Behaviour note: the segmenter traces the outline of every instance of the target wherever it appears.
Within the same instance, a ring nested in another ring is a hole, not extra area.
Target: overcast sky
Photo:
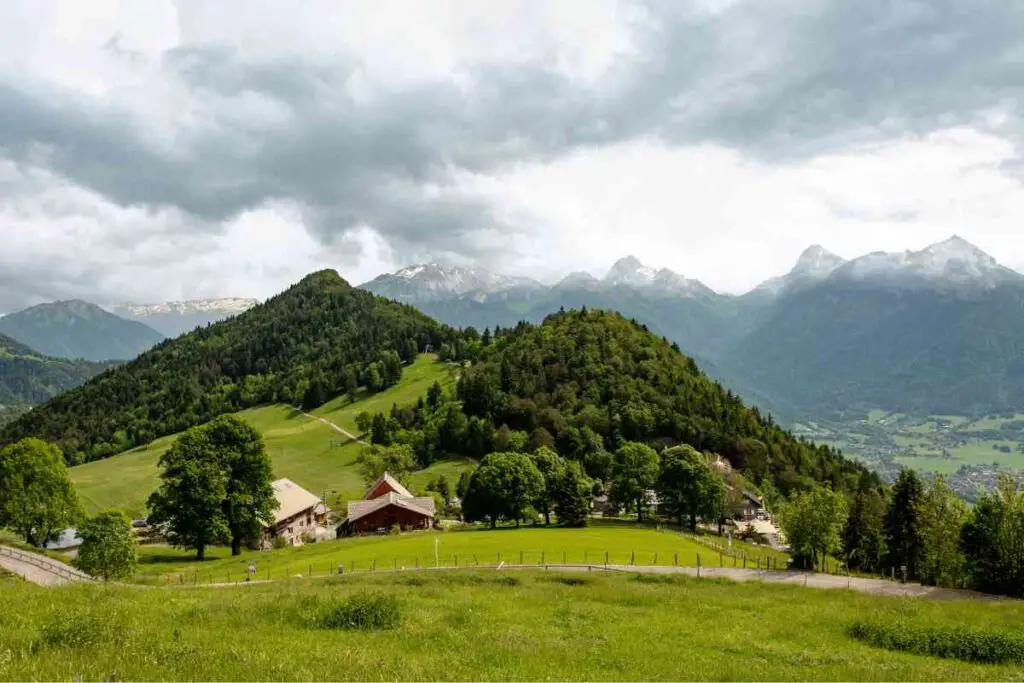
[[[258,0],[6,0],[0,8],[0,312],[47,300],[79,297],[102,303],[222,296],[268,296],[315,269],[333,267],[354,284],[411,263],[435,260],[551,280],[576,269],[602,273],[625,254],[702,280],[719,291],[740,292],[789,268],[803,249],[816,242],[845,257],[925,246],[957,233],[1017,270],[1024,270],[1024,118],[1024,3],[1019,0],[650,0],[646,2],[466,0],[270,1]]]

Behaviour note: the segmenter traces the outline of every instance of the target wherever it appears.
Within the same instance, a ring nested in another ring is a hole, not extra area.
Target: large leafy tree
[[[273,468],[261,434],[251,425],[236,417],[228,415],[220,417],[200,428],[205,431],[209,445],[218,455],[227,474],[226,495],[222,506],[231,537],[232,554],[238,556],[241,552],[242,546],[255,544],[261,536],[263,523],[272,518],[277,503],[272,487]]]
[[[81,511],[62,453],[56,446],[34,438],[27,438],[0,450],[0,527],[11,528],[33,546],[41,546],[80,519]]]
[[[917,567],[919,580],[928,584],[949,587],[957,587],[963,584],[965,563],[959,544],[962,527],[967,516],[967,505],[956,494],[941,475],[936,475],[928,485],[922,497],[918,511],[919,526],[922,548]]]
[[[810,567],[823,566],[827,555],[839,551],[842,546],[842,534],[847,518],[847,504],[843,496],[827,487],[816,487],[810,491],[800,494],[791,502],[782,506],[779,512],[781,527],[791,547],[794,559],[797,563]]]
[[[700,453],[687,444],[663,450],[660,459],[660,473],[655,487],[663,503],[681,526],[686,522],[692,530],[696,530],[698,518],[715,521],[724,513],[726,502],[726,490],[722,481],[709,467]]]
[[[552,498],[559,523],[564,526],[577,527],[585,526],[590,510],[590,505],[593,483],[586,475],[580,464],[574,461],[568,461],[555,479],[553,485],[549,484]]]
[[[529,456],[519,453],[493,453],[485,457],[471,479],[463,505],[463,516],[468,521],[489,521],[492,527],[500,520],[515,520],[517,526],[541,494],[544,486],[544,478]]]
[[[918,576],[918,563],[922,553],[923,543],[921,536],[919,516],[923,494],[923,485],[914,470],[903,469],[900,474],[893,488],[890,503],[886,512],[883,525],[883,536],[885,544],[884,568],[893,572],[906,572],[906,578],[915,580]]]
[[[211,446],[208,434],[201,428],[193,428],[181,435],[159,461],[161,470],[161,487],[149,497],[150,521],[159,526],[166,525],[165,536],[171,544],[178,547],[195,549],[197,560],[204,560],[206,546],[226,542],[230,537],[230,531],[223,507],[228,493],[228,474],[219,453]]]
[[[651,448],[645,444],[633,442],[625,442],[615,452],[611,470],[610,499],[625,508],[635,510],[639,521],[643,520],[644,511],[648,504],[647,495],[657,482],[659,474],[659,463],[658,454]]]
[[[550,525],[550,515],[552,507],[555,503],[555,490],[560,478],[564,475],[566,461],[562,458],[549,447],[543,446],[533,452],[530,457],[544,478],[544,484],[541,493],[536,502],[536,508],[544,514],[546,524]]]
[[[107,580],[128,578],[134,573],[137,561],[137,540],[132,532],[131,521],[124,513],[118,510],[105,510],[90,518],[78,530],[83,543],[78,550],[75,564],[84,572]]]
[[[415,470],[416,466],[415,456],[411,447],[404,444],[399,444],[388,447],[372,446],[364,448],[357,459],[360,474],[366,486],[370,486],[387,473],[400,482],[407,483],[409,475]]]
[[[1001,478],[996,491],[983,495],[971,511],[961,531],[961,548],[965,556],[967,571],[971,585],[980,590],[1024,598],[1024,494],[1012,476],[1005,474]]]

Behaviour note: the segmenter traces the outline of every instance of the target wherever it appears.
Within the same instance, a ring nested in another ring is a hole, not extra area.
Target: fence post
[[[542,565],[545,564],[545,551],[542,551],[541,559],[541,563]]]
[[[635,551],[632,551],[631,554],[631,560],[630,562],[631,566],[635,566]]]
[[[564,549],[563,552],[563,565],[567,564],[567,553]]]
[[[459,555],[455,554],[455,567],[457,568],[459,565],[458,556]]]
[[[701,563],[701,559],[700,554],[701,553],[697,552],[697,577],[700,578]]]
[[[605,567],[607,570],[608,566],[609,560],[609,555],[607,551],[606,550],[605,557]]]
[[[678,553],[675,553],[674,556],[673,562],[673,566],[678,566]],[[698,554],[698,559],[699,557],[699,552]]]
[[[743,555],[743,567],[746,568],[747,566],[747,557],[745,553]]]
[[[397,571],[397,558],[394,558],[393,561],[393,570],[396,571]]]
[[[375,572],[376,570],[376,559],[373,559],[372,566],[372,572]]]
[[[313,575],[312,565],[310,563],[308,566],[308,576],[310,577],[314,576]]]
[[[520,552],[520,560],[519,564],[523,566],[523,562],[524,554],[522,550]]]
[[[477,557],[475,554],[473,555],[474,563],[477,566],[479,566],[479,562]]]
[[[658,558],[659,556],[657,552],[656,551],[654,558],[654,565],[657,565],[658,563]]]

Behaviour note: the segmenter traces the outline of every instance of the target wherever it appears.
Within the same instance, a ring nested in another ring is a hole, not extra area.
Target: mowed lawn
[[[237,414],[262,432],[277,478],[286,477],[318,495],[326,495],[331,505],[340,505],[365,493],[355,463],[362,446],[318,420],[307,417],[287,406],[275,405],[243,411]],[[168,436],[143,447],[112,457],[71,468],[71,479],[88,512],[110,507],[123,509],[134,516],[144,515],[148,496],[159,486],[158,459],[178,437]],[[416,401],[436,380],[446,386],[453,381],[451,370],[432,355],[421,355],[416,362],[405,368],[401,382],[395,387],[352,403],[346,398],[336,399],[315,412],[356,434],[355,417],[364,410],[374,412]],[[472,466],[467,460],[435,464],[436,471],[457,478],[462,470]]]
[[[216,588],[77,586],[49,589],[0,580],[0,680],[391,680],[826,680],[1024,680],[1020,666],[979,665],[877,649],[851,638],[847,632],[856,620],[867,618],[901,619],[916,624],[1014,632],[1024,631],[1024,609],[1018,601],[932,601],[862,595],[844,591],[678,577],[492,570],[368,575]],[[397,602],[398,626],[381,631],[325,629],[322,618],[350,596],[366,592],[391,595]]]
[[[702,565],[732,565],[734,560],[668,529],[660,530],[636,526],[624,521],[595,522],[582,530],[540,526],[478,530],[473,529],[348,538],[271,551],[247,551],[238,557],[231,557],[229,548],[208,548],[206,561],[196,562],[194,552],[165,546],[141,546],[137,581],[145,583],[189,582],[212,583],[244,580],[250,563],[256,564],[258,578],[282,579],[295,576],[322,575],[334,572],[340,567],[350,572],[435,566],[494,565],[503,562],[508,564],[573,563],[612,564],[664,565],[697,566],[699,553]],[[747,554],[750,566],[756,566],[759,557],[765,565],[772,557],[780,568],[785,566],[786,555],[765,548],[734,542],[733,549]],[[708,537],[716,543],[722,539]]]

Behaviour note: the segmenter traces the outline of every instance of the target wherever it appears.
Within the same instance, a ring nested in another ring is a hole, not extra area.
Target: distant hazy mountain
[[[0,335],[0,423],[7,416],[20,412],[35,404],[41,403],[66,390],[79,385],[101,372],[109,366],[105,364],[50,358],[7,336]]]
[[[844,259],[830,252],[819,245],[814,245],[804,251],[790,272],[784,275],[773,278],[759,285],[751,294],[766,293],[775,296],[800,288],[816,285],[826,279],[838,268],[845,263]]]
[[[166,337],[157,331],[141,323],[121,318],[93,304],[77,300],[38,305],[0,318],[0,332],[48,356],[67,358],[82,358],[93,361],[128,360],[162,341]]]
[[[202,326],[223,320],[246,311],[255,306],[259,302],[254,299],[232,298],[223,298],[153,304],[123,304],[113,308],[114,313],[124,318],[144,323],[168,337],[173,338]]]
[[[423,264],[405,268],[393,274],[384,274],[365,284],[361,288],[397,301],[412,303],[442,300],[465,296],[475,300],[485,300],[489,297],[518,291],[525,296],[530,292],[544,289],[544,285],[530,278],[499,275],[481,268],[448,267],[437,264]]]
[[[818,284],[783,295],[763,313],[757,325],[724,351],[722,358],[730,371],[769,396],[782,397],[803,414],[819,415],[877,407],[913,413],[983,413],[1018,410],[1024,403],[1024,276],[999,265],[996,260],[957,236],[917,252],[875,253],[842,264]]]

